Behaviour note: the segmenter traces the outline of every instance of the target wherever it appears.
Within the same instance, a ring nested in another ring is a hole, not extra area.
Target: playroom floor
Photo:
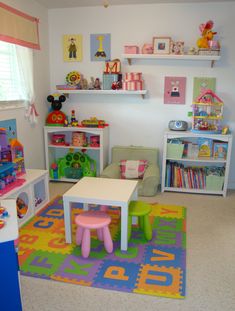
[[[141,199],[151,202],[158,202],[164,204],[182,205],[187,207],[187,270],[186,299],[183,300],[128,293],[99,289],[23,276],[21,276],[21,288],[24,311],[101,311],[137,311],[141,310],[148,311],[167,311],[171,310],[178,311],[230,311],[235,310],[235,190],[229,191],[226,198],[218,196],[174,193],[160,193],[155,197]],[[73,185],[68,183],[50,183],[50,198],[61,195]]]

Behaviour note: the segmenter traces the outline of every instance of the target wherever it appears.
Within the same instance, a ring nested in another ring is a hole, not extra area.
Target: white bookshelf
[[[162,192],[166,191],[179,192],[197,193],[206,194],[214,194],[226,196],[228,183],[229,172],[231,156],[232,142],[232,135],[212,134],[200,133],[196,133],[189,131],[166,131],[164,135],[164,144],[162,162]],[[204,189],[181,187],[175,187],[171,186],[169,187],[166,181],[167,167],[167,163],[172,162],[184,165],[186,167],[201,167],[203,168],[212,166],[217,167],[224,167],[224,181],[222,189],[218,190],[209,189],[211,190]],[[167,144],[173,139],[178,139],[184,141],[193,142],[197,142],[198,138],[212,139],[213,141],[225,143],[227,144],[227,152],[226,159],[216,158],[212,156],[210,157],[196,157],[198,156],[188,158],[183,156],[181,157],[168,157],[167,150]]]

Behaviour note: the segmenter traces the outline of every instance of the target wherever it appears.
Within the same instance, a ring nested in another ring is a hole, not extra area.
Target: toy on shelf
[[[15,171],[17,176],[19,176],[25,174],[25,170],[24,157],[23,145],[15,138],[14,138],[10,140],[11,156],[11,160],[15,165]]]
[[[61,111],[60,110],[62,107],[62,103],[66,101],[66,97],[62,94],[52,94],[47,97],[47,101],[51,103],[51,107],[53,110],[53,111],[49,113],[46,119],[46,125],[49,126],[64,126],[64,125],[66,122],[66,115]]]
[[[51,164],[50,173],[50,177],[54,179],[59,179],[65,177],[65,178],[74,179],[79,179],[84,176],[88,176],[95,177],[96,175],[96,162],[87,155],[85,153],[79,152],[68,152],[63,158],[59,158],[56,162]]]
[[[99,120],[95,117],[91,117],[90,119],[83,120],[81,123],[82,126],[85,127],[101,128],[105,128],[103,127],[108,126],[108,124],[106,124],[104,120]]]
[[[83,146],[85,147],[87,146],[87,142],[86,135],[84,132],[73,132],[72,135],[72,145],[75,146],[79,147]]]
[[[80,73],[76,71],[71,71],[73,72],[69,72],[66,77],[66,81],[69,86],[78,86],[81,79],[81,75]]]
[[[78,125],[78,121],[75,116],[75,110],[72,110],[71,113],[71,120],[69,124],[68,125],[68,126],[77,127]]]
[[[122,82],[122,86],[123,90],[134,91],[139,90],[143,90],[143,82],[144,82],[142,78],[142,73],[140,72],[131,72],[129,73],[125,73],[125,76],[123,81]]]
[[[50,177],[54,179],[59,179],[58,168],[58,167],[57,163],[52,163],[50,167]]]
[[[94,135],[90,136],[90,147],[100,147],[100,136],[98,135]]]
[[[199,49],[198,53],[200,54],[213,55],[218,55],[220,50],[220,45],[218,41],[217,40],[213,40],[215,34],[217,34],[217,32],[214,32],[212,29],[214,25],[213,21],[211,19],[204,24],[200,24],[199,29],[201,33],[201,39],[200,37],[197,41],[197,46]]]
[[[18,176],[25,174],[24,156],[23,147],[21,143],[15,138],[9,139],[8,142],[7,132],[5,128],[0,128],[0,196],[15,188],[16,186],[20,185],[26,181],[23,179],[19,179]]]
[[[96,78],[94,82],[94,89],[96,90],[100,90],[101,88],[101,83],[99,78]]]
[[[192,105],[193,109],[192,120],[192,131],[196,132],[200,132],[204,131],[207,133],[222,133],[222,128],[220,124],[221,119],[223,119],[223,107],[224,103],[213,91],[208,89],[202,92],[195,100]]]
[[[17,213],[18,218],[21,218],[19,219],[23,218],[26,214],[28,210],[28,206],[22,198],[18,197],[16,201]]]
[[[142,47],[142,54],[153,54],[153,46],[151,42],[151,44],[147,43],[145,43]]]
[[[66,145],[65,139],[65,135],[63,134],[54,134],[53,133],[52,138],[51,144],[56,145]]]

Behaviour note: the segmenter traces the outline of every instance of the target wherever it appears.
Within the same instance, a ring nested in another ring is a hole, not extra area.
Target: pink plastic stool
[[[76,241],[77,245],[81,245],[82,255],[85,259],[89,256],[90,252],[90,229],[97,229],[97,235],[99,240],[104,241],[104,246],[107,252],[110,253],[113,251],[113,244],[111,236],[108,225],[109,225],[111,221],[111,217],[104,212],[98,211],[87,211],[75,217],[75,222],[78,226],[76,233]]]

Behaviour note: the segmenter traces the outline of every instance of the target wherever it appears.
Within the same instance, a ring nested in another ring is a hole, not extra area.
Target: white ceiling
[[[199,2],[203,3],[210,2],[223,2],[223,0],[37,0],[36,1],[45,7],[49,9],[62,8],[83,7],[88,6],[99,6],[104,4],[102,3],[106,3],[108,2],[110,6],[113,5],[120,5],[141,4],[162,3],[188,3]],[[235,1],[235,0],[224,0],[225,1],[231,1],[231,2]]]

